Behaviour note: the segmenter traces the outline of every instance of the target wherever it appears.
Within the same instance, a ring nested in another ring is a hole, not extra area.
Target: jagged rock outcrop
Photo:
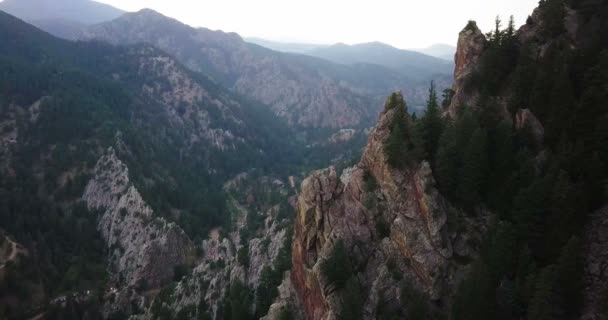
[[[132,318],[145,320],[158,318],[161,309],[174,315],[180,314],[189,317],[220,319],[224,317],[223,309],[230,298],[227,294],[232,285],[239,282],[254,293],[261,282],[261,275],[265,267],[274,267],[285,245],[290,245],[289,223],[278,215],[280,206],[275,203],[277,193],[286,198],[288,194],[287,185],[280,180],[265,176],[259,177],[246,173],[242,173],[225,183],[224,188],[230,196],[229,205],[234,223],[234,230],[212,229],[207,237],[199,242],[195,243],[198,253],[193,269],[172,285],[166,286],[147,303],[142,303],[145,307],[143,313]],[[281,305],[294,305],[295,292],[286,281],[280,288]],[[264,224],[254,231],[247,223],[249,214],[258,214]],[[256,201],[256,206],[248,204],[248,197],[255,190],[260,197]],[[246,266],[239,257],[239,253],[246,246],[248,255]],[[246,233],[251,236],[246,239],[241,239]],[[275,194],[275,199],[264,195]]]
[[[395,110],[387,110],[381,115],[379,123],[370,135],[366,149],[359,164],[338,177],[334,167],[314,172],[302,182],[301,191],[299,195],[292,256],[293,265],[291,279],[307,319],[340,319],[341,295],[323,274],[320,267],[328,257],[335,243],[339,240],[343,242],[355,269],[356,277],[369,294],[363,306],[365,319],[375,319],[378,305],[388,301],[396,308],[407,308],[407,301],[400,301],[399,290],[400,282],[392,278],[395,273],[402,275],[404,280],[430,298],[436,300],[443,298],[454,270],[450,269],[453,253],[451,239],[457,239],[449,234],[447,223],[450,206],[438,192],[429,165],[424,162],[402,170],[393,168],[387,164],[383,146],[390,132],[389,126]]]
[[[459,107],[465,104],[469,104],[478,99],[478,93],[474,92],[474,88],[468,88],[467,83],[475,70],[478,62],[487,46],[487,40],[485,36],[474,21],[470,21],[467,25],[459,34],[455,59],[454,82],[453,89],[455,93],[452,98],[451,103],[447,111],[450,117],[454,117]]]
[[[82,198],[90,210],[100,213],[98,227],[109,249],[110,269],[113,280],[122,287],[137,286],[147,288],[157,288],[173,278],[174,267],[188,263],[191,259],[193,252],[193,244],[181,228],[174,223],[169,223],[162,218],[155,216],[154,212],[145,202],[134,185],[130,182],[128,167],[117,157],[113,148],[109,148],[106,153],[98,161],[94,170],[94,175],[87,185]]]
[[[608,313],[608,306],[606,303],[608,296],[608,206],[606,206],[592,214],[585,231],[584,246],[585,265],[584,281],[585,279],[584,301],[581,320],[603,320]]]

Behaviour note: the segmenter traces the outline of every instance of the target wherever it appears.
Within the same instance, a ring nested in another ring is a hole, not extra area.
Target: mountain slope
[[[278,115],[286,119],[291,123],[309,127],[323,127],[338,128],[355,126],[368,122],[373,111],[369,108],[369,100],[335,81],[323,75],[321,68],[306,68],[298,63],[294,63],[290,56],[245,43],[238,35],[209,30],[203,28],[195,29],[150,10],[143,10],[137,13],[128,14],[116,20],[89,28],[84,35],[85,39],[100,39],[113,43],[130,44],[142,42],[149,43],[172,54],[193,70],[207,73],[222,84],[269,106]]]
[[[125,13],[124,11],[105,4],[90,0],[5,0],[0,3],[0,10],[4,11],[10,14],[29,22],[41,22],[51,20],[59,20],[70,21],[74,23],[87,24],[93,24],[114,19]]]
[[[130,304],[130,289],[153,290],[171,281],[178,270],[194,260],[194,238],[217,226],[230,226],[231,218],[227,211],[222,184],[229,177],[255,166],[272,170],[284,166],[280,159],[293,152],[290,144],[291,134],[273,114],[226,91],[204,76],[188,70],[165,53],[149,46],[115,47],[99,43],[70,42],[55,38],[5,13],[0,15],[0,72],[0,225],[27,249],[28,254],[4,270],[0,279],[0,300],[12,307],[0,310],[2,318],[17,319],[35,316],[42,306],[54,299],[64,299],[66,294],[102,297],[109,280],[118,289],[119,299],[110,309]],[[88,312],[96,314],[101,307],[91,297]]]
[[[148,43],[170,53],[191,69],[208,74],[226,87],[269,106],[273,112],[293,124],[306,128],[346,128],[370,126],[386,93],[393,90],[403,90],[413,105],[424,105],[424,96],[431,78],[415,78],[383,66],[368,64],[350,66],[333,63],[315,57],[277,52],[242,40],[237,34],[230,34],[201,28],[195,29],[150,10],[143,10],[90,28],[83,34],[82,39],[99,39],[117,44]]]
[[[363,63],[376,64],[395,69],[408,76],[415,79],[424,79],[435,73],[446,74],[450,74],[452,66],[450,62],[413,51],[403,50],[378,42],[368,43],[353,45],[337,44],[332,46],[310,50],[306,54],[326,59],[338,63],[348,64]]]
[[[472,20],[459,34],[453,99],[447,103],[442,118],[434,91],[429,94],[429,113],[417,120],[408,117],[402,97],[396,93],[387,100],[386,106],[358,164],[338,175],[334,168],[313,172],[302,184],[298,199],[291,273],[281,287],[286,294],[275,300],[267,319],[281,319],[281,310],[290,309],[308,319],[380,319],[396,317],[406,319],[604,319],[608,314],[604,302],[608,288],[603,271],[606,266],[606,200],[608,196],[607,148],[608,94],[608,3],[594,0],[569,2],[544,0],[518,31],[512,26],[485,35]]]

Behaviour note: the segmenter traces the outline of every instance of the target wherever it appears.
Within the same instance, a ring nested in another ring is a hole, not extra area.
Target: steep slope
[[[607,314],[603,303],[608,287],[602,280],[606,261],[605,227],[607,194],[606,143],[608,65],[606,28],[608,4],[597,0],[570,2],[548,0],[542,1],[523,27],[516,31],[513,24],[484,35],[472,21],[461,31],[456,58],[454,96],[446,102],[443,120],[438,109],[419,120],[399,122],[390,98],[359,164],[340,176],[332,169],[315,172],[304,181],[298,199],[291,277],[284,285],[293,287],[298,299],[279,298],[270,311],[284,307],[300,310],[305,319],[379,319],[386,314],[407,319],[604,319]],[[279,319],[279,312],[271,312],[267,319]],[[429,105],[438,105],[432,91]]]
[[[470,168],[486,170],[487,174],[477,177],[476,201],[496,212],[500,227],[489,232],[484,256],[479,260],[478,275],[471,274],[457,294],[459,307],[453,309],[455,319],[468,319],[471,312],[490,317],[507,314],[512,318],[603,319],[607,314],[601,302],[608,287],[602,282],[600,269],[605,265],[605,240],[602,236],[605,214],[608,158],[606,151],[608,111],[605,102],[608,98],[608,40],[608,6],[605,1],[570,1],[542,0],[524,25],[517,31],[512,24],[484,35],[472,20],[460,33],[456,58],[454,95],[445,112],[446,119],[455,123],[445,135],[437,165],[445,174],[437,180],[446,187],[441,190],[456,204],[470,203],[470,181],[467,176],[454,179],[453,161],[448,159],[459,143],[448,143],[449,139],[459,139],[476,121],[480,127],[469,143],[486,145],[483,157],[462,158],[475,161],[462,167],[461,173]],[[517,260],[517,266],[496,264],[498,256]],[[497,294],[496,299],[483,298],[493,293]],[[464,189],[463,195],[450,191]],[[486,283],[482,289],[474,283]]]
[[[10,14],[29,22],[33,22],[51,20],[65,20],[88,25],[111,20],[117,18],[126,12],[102,3],[90,0],[5,0],[0,3],[0,10],[4,11]]]
[[[7,14],[0,13],[0,39],[4,45],[0,49],[0,171],[0,224],[31,253],[26,259],[10,266],[7,279],[2,284],[0,299],[10,302],[10,308],[1,309],[1,317],[15,318],[34,317],[48,301],[65,301],[65,295],[83,296],[91,304],[86,311],[95,313],[100,309],[96,297],[102,297],[110,281],[117,290],[116,301],[104,310],[105,314],[130,305],[144,294],[170,282],[179,271],[194,262],[194,238],[216,226],[231,225],[221,185],[226,178],[253,166],[281,168],[285,154],[291,153],[290,132],[267,110],[233,95],[202,75],[188,70],[165,53],[148,46],[114,47],[99,43],[76,43],[57,39]]]
[[[306,319],[337,319],[346,318],[379,319],[389,315],[408,318],[416,308],[423,308],[425,319],[440,312],[430,301],[447,301],[454,284],[454,278],[463,267],[457,260],[474,259],[476,248],[468,247],[483,223],[467,220],[465,229],[450,230],[448,219],[457,220],[463,219],[437,191],[432,172],[427,162],[416,163],[401,169],[389,165],[384,147],[391,134],[391,127],[397,111],[387,103],[387,109],[380,116],[378,124],[372,132],[360,162],[354,168],[346,169],[339,178],[334,168],[314,172],[302,182],[298,202],[292,258],[293,265],[290,280],[298,298],[289,307],[303,312]],[[286,303],[279,301],[271,310]]]
[[[377,64],[394,69],[410,77],[418,80],[422,79],[425,80],[434,74],[445,74],[449,75],[452,67],[450,62],[430,56],[418,52],[398,49],[386,44],[377,42],[353,45],[337,44],[332,46],[314,49],[306,52],[306,54],[326,59],[338,63],[348,64],[361,63]]]

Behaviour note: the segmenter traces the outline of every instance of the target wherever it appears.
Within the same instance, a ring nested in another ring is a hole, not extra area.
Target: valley
[[[440,44],[417,50],[404,50],[379,42],[326,45],[275,42],[189,25],[151,9],[128,12],[90,0],[63,0],[51,7],[45,0],[0,1],[0,315],[0,319],[168,320],[173,319],[249,320],[430,319],[471,320],[604,319],[608,317],[606,209],[608,193],[608,2],[595,0],[542,0],[521,27],[497,17],[494,30],[484,33],[475,21],[463,21],[456,48]]]

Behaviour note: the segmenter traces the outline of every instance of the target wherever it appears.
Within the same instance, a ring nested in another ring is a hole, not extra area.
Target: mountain
[[[416,78],[380,65],[364,64],[352,66],[333,63],[317,58],[304,55],[277,52],[245,41],[235,34],[201,28],[195,29],[151,10],[147,9],[139,12],[125,15],[115,20],[91,27],[82,35],[81,39],[99,39],[115,44],[149,43],[173,55],[192,70],[206,73],[225,87],[270,107],[272,111],[289,123],[305,129],[316,128],[331,129],[365,127],[371,124],[387,91],[402,89],[413,105],[423,106],[430,78]]]
[[[0,10],[4,11],[10,14],[29,22],[33,22],[53,20],[60,20],[87,25],[94,24],[114,19],[125,13],[124,11],[105,4],[90,0],[5,0],[0,3]]]
[[[316,141],[303,138],[305,130],[277,116],[275,106],[262,105],[238,93],[244,79],[292,81],[293,87],[323,96],[332,95],[305,81],[324,80],[363,100],[371,100],[398,81],[412,81],[390,67],[369,63],[339,64],[308,56],[281,53],[243,42],[237,35],[190,28],[153,12],[141,12],[93,27],[96,35],[109,41],[64,41],[6,14],[0,15],[0,127],[0,319],[142,319],[328,320],[333,319],[606,319],[606,304],[608,257],[608,108],[608,3],[595,0],[570,1],[544,0],[519,30],[510,22],[503,28],[484,34],[472,20],[459,32],[452,86],[439,102],[437,86],[426,90],[427,112],[414,117],[403,93],[395,91],[385,98],[373,129],[326,128],[306,130]],[[310,168],[331,164],[326,155],[346,150],[334,143],[367,138],[362,154],[353,161],[347,158],[319,171]],[[271,77],[252,76],[276,69]]]
[[[306,54],[325,59],[338,63],[347,64],[366,63],[379,65],[394,69],[411,78],[418,79],[424,79],[434,74],[450,74],[452,66],[450,62],[413,51],[399,49],[383,43],[377,42],[367,43],[354,45],[338,44],[323,48],[317,48],[306,52]]]
[[[323,47],[327,46],[327,45],[300,43],[286,42],[272,41],[260,38],[250,37],[243,39],[247,42],[252,43],[276,51],[292,53],[305,53],[316,48]]]
[[[370,116],[376,112],[369,107],[370,101],[332,78],[325,75],[326,71],[314,60],[300,61],[299,57],[280,53],[255,45],[246,43],[237,34],[211,30],[202,28],[195,29],[151,10],[143,10],[136,13],[125,15],[113,21],[91,27],[83,35],[83,39],[100,39],[116,44],[149,43],[172,54],[192,70],[206,73],[223,85],[271,107],[276,114],[284,118],[291,124],[307,127],[331,128],[354,127],[369,122]]]
[[[447,60],[453,61],[456,51],[456,47],[451,45],[443,44],[435,44],[428,47],[420,49],[413,49],[415,51],[428,55]]]
[[[203,75],[190,71],[164,52],[146,45],[116,47],[100,43],[71,42],[58,39],[3,12],[0,16],[0,103],[0,224],[7,235],[2,237],[1,247],[8,243],[8,254],[0,259],[0,300],[5,307],[0,312],[1,318],[18,319],[37,315],[46,304],[51,302],[49,318],[53,318],[53,308],[73,295],[78,303],[87,301],[87,313],[96,314],[101,307],[89,298],[103,296],[110,283],[124,294],[134,287],[153,290],[171,282],[180,266],[191,263],[195,257],[194,239],[216,227],[230,225],[231,217],[227,212],[223,184],[228,178],[255,167],[281,173],[282,160],[294,154],[288,165],[298,158],[296,139],[282,122],[266,109],[225,90]],[[59,313],[56,318],[68,319]]]

